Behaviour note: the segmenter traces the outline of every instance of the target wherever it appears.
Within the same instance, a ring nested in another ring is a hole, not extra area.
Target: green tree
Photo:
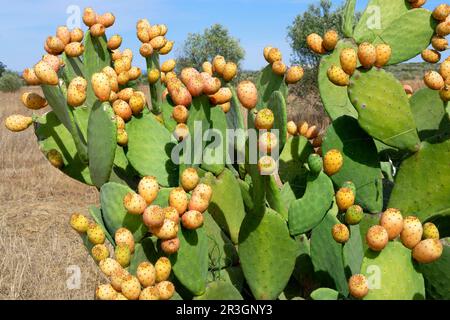
[[[177,68],[180,70],[185,67],[194,67],[199,69],[204,61],[211,61],[217,55],[223,55],[227,61],[231,61],[239,64],[246,54],[243,48],[242,48],[238,39],[231,36],[228,30],[223,26],[219,24],[215,24],[209,28],[205,29],[203,33],[189,33],[185,41],[182,49],[177,58]]]
[[[15,72],[14,72],[8,70],[4,71],[0,79],[0,91],[3,92],[13,92],[17,91],[23,86],[23,82],[21,77]]]
[[[6,65],[4,64],[0,61],[0,78],[2,75],[6,70]]]

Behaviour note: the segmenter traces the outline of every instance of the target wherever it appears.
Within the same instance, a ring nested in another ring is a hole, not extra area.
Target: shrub
[[[5,71],[1,77],[0,78],[0,91],[3,92],[13,92],[17,91],[23,86],[23,82],[21,78],[17,73],[10,71]]]

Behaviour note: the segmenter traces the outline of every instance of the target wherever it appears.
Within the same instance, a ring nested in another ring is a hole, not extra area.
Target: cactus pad
[[[347,275],[349,277],[354,274],[358,274],[361,269],[361,266],[364,255],[363,240],[361,237],[360,229],[359,225],[349,226],[350,234],[349,241],[346,242],[343,247],[343,257]]]
[[[209,171],[217,175],[221,173],[225,169],[226,158],[228,154],[227,129],[227,122],[226,117],[224,113],[220,107],[215,107],[210,109],[210,129],[212,129],[216,132],[221,134],[218,138],[217,136],[211,137],[207,137],[211,142],[207,144],[206,148],[203,151],[203,159],[202,163],[201,168],[207,171]]]
[[[207,285],[205,293],[203,295],[195,297],[194,300],[243,300],[242,296],[236,288],[229,282],[218,280],[216,281],[212,282]]]
[[[308,157],[313,151],[312,145],[308,141],[305,137],[301,136],[296,136],[288,139],[283,150],[280,155],[279,160],[279,174],[282,181],[285,182],[293,180],[298,176],[304,175],[307,170],[304,168],[303,164],[306,163]]]
[[[64,52],[62,55],[62,59],[64,64],[63,73],[63,78],[67,86],[75,77],[76,77],[80,76],[84,78],[84,74],[83,73],[84,67],[82,62],[80,58],[78,57],[68,57]]]
[[[339,296],[339,292],[329,288],[321,288],[314,290],[311,294],[312,301],[313,300],[338,300]]]
[[[388,73],[381,69],[374,68],[369,71],[359,70],[352,76],[348,91],[350,99],[357,110],[359,115],[358,120],[360,125],[368,134],[384,143],[397,148],[413,151],[417,150],[420,142],[417,133],[413,116],[409,106],[408,98],[401,84],[392,74]]]
[[[288,89],[283,76],[277,75],[272,71],[272,65],[268,64],[261,72],[257,80],[256,86],[258,91],[258,102],[256,108],[258,110],[266,108],[271,98],[272,93],[276,91],[280,91],[286,97]]]
[[[350,38],[353,36],[354,25],[355,21],[355,12],[356,0],[347,0],[344,7],[344,12],[342,24],[342,29],[345,36],[345,37]]]

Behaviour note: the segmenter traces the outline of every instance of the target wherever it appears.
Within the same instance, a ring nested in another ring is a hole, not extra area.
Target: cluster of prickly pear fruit
[[[308,36],[307,42],[312,51],[323,56],[319,72],[319,89],[324,106],[333,121],[321,134],[315,125],[288,121],[286,102],[289,87],[302,79],[305,70],[300,66],[286,66],[279,49],[267,46],[262,53],[268,63],[255,82],[246,80],[233,85],[239,66],[219,55],[203,63],[202,70],[186,68],[177,73],[175,59],[160,62],[160,56],[171,52],[174,43],[166,39],[167,26],[142,19],[136,23],[136,35],[142,44],[139,51],[146,61],[150,92],[148,99],[135,82],[142,70],[132,66],[133,54],[130,49],[120,50],[122,39],[118,34],[106,38],[107,28],[115,21],[112,14],[97,15],[92,9],[85,9],[83,20],[90,30],[58,28],[57,34],[45,43],[51,51],[34,67],[23,72],[27,83],[42,86],[43,96],[26,92],[22,97],[23,104],[32,111],[51,106],[52,110],[42,116],[10,116],[5,124],[12,131],[22,131],[34,122],[40,148],[51,164],[73,178],[100,189],[100,208],[91,207],[89,211],[95,223],[80,215],[73,215],[71,224],[111,283],[98,286],[96,293],[97,299],[285,299],[283,292],[294,288],[302,298],[329,298],[400,299],[448,297],[449,278],[440,279],[448,268],[449,249],[440,235],[448,236],[447,217],[450,180],[447,162],[450,152],[449,110],[436,91],[423,89],[416,92],[400,83],[381,67],[408,60],[421,53],[430,62],[435,61],[436,52],[423,51],[431,44],[436,51],[447,50],[445,35],[448,6],[441,5],[433,13],[421,7],[425,1],[394,0],[381,4],[382,28],[377,36],[367,27],[368,9],[354,28],[355,0],[348,0],[344,12],[344,40],[334,31]],[[200,157],[189,163],[187,148],[176,162],[170,153],[207,133],[207,128],[222,133],[222,141],[204,144]],[[384,280],[381,288],[370,288],[370,269],[377,265]],[[243,144],[228,146],[227,130],[243,133]],[[440,77],[446,78],[446,62],[440,66]],[[196,122],[202,122],[202,132],[196,129]],[[252,147],[258,152],[253,158]]]

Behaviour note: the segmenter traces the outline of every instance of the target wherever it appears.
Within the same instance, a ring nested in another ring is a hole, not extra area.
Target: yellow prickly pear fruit
[[[342,68],[335,65],[333,65],[328,69],[327,73],[328,79],[334,84],[338,86],[348,86],[350,82],[349,76]]]
[[[409,1],[411,5],[412,8],[419,8],[423,6],[426,2],[426,0],[413,0]]]
[[[347,211],[347,209],[353,205],[355,200],[355,195],[353,191],[349,188],[344,187],[344,188],[339,189],[337,193],[336,194],[336,202],[339,209],[343,212]]]
[[[444,37],[439,36],[435,35],[436,36],[433,36],[431,43],[434,49],[438,51],[444,51],[448,49],[448,40]]]
[[[186,168],[182,173],[180,178],[181,184],[184,190],[188,192],[194,189],[198,184],[200,179],[198,175],[197,170],[194,168]]]
[[[439,240],[440,238],[439,230],[438,229],[434,223],[428,222],[423,225],[423,239],[434,239]]]
[[[118,92],[118,98],[124,101],[128,102],[134,93],[134,89],[132,88],[125,88]]]
[[[388,233],[385,228],[379,225],[375,225],[370,228],[367,232],[366,237],[366,241],[370,249],[374,251],[380,251],[384,249],[388,243],[389,241]]]
[[[156,205],[152,205],[148,207],[144,210],[143,217],[143,221],[145,225],[149,228],[158,228],[162,226],[163,226],[165,219],[165,215],[161,207],[160,207]]]
[[[176,66],[176,61],[174,59],[170,59],[166,61],[161,65],[161,71],[165,73],[169,72],[174,70]]]
[[[93,257],[96,262],[99,262],[109,257],[110,254],[108,248],[103,244],[96,244],[91,250],[92,257]]]
[[[59,54],[64,51],[65,44],[64,43],[61,39],[55,36],[51,36],[46,39],[46,45],[47,47],[52,53]]]
[[[277,75],[282,76],[286,73],[287,69],[287,66],[281,61],[277,61],[272,64],[272,69],[273,73]]]
[[[417,244],[421,241],[423,233],[423,229],[422,225],[420,221],[417,217],[411,216],[407,216],[404,220],[403,228],[400,235],[401,240],[404,246],[410,249],[414,248]]]
[[[270,50],[274,47],[270,46],[268,46],[264,48],[263,53],[265,60],[270,63],[269,58],[269,54]]]
[[[129,80],[132,81],[137,80],[141,75],[141,69],[138,67],[132,66],[128,72]]]
[[[236,76],[238,67],[237,66],[234,62],[227,62],[224,68],[222,76],[224,80],[224,81],[228,82],[230,81]]]
[[[72,215],[70,219],[70,224],[73,229],[80,233],[84,233],[88,230],[89,226],[89,220],[85,216],[80,214],[74,213]]]
[[[133,192],[130,192],[124,197],[123,202],[124,206],[127,210],[128,213],[136,215],[143,214],[147,206],[146,202],[144,198],[138,194]]]
[[[111,284],[114,289],[118,291],[121,291],[121,286],[123,282],[124,281],[128,278],[129,274],[129,272],[122,268],[120,268],[116,270],[110,275]]]
[[[91,81],[92,87],[95,94],[99,101],[108,101],[111,93],[111,88],[109,80],[107,76],[103,73],[94,73],[92,76]]]
[[[450,22],[448,18],[446,20],[438,24],[436,28],[436,34],[439,36],[445,37],[450,34]]]
[[[45,98],[36,93],[30,92],[26,92],[22,94],[21,99],[24,106],[30,109],[34,110],[38,110],[43,108],[47,106],[48,104]]]
[[[119,116],[126,122],[130,120],[132,116],[132,112],[131,108],[128,104],[128,103],[122,100],[118,99],[119,100],[114,101],[113,106],[113,110],[116,115]]]
[[[130,230],[127,229],[122,227],[122,228],[117,229],[114,237],[117,245],[127,245],[130,250],[131,253],[133,253],[135,248],[135,243],[133,235]]]
[[[294,121],[289,121],[287,124],[287,130],[290,135],[295,136],[297,133],[297,126]]]
[[[87,236],[89,241],[93,244],[103,244],[105,241],[105,234],[103,230],[98,224],[94,223],[90,223],[87,230]]]
[[[125,128],[125,121],[121,117],[116,115],[115,117],[116,121],[116,125],[118,130],[124,130]]]
[[[84,36],[84,32],[79,28],[74,28],[74,29],[70,31],[70,42],[80,42],[82,41]]]
[[[64,161],[62,156],[60,152],[54,149],[52,149],[47,152],[46,156],[51,165],[55,167],[56,168],[61,169],[64,165]]]
[[[30,68],[27,68],[23,71],[22,76],[23,78],[28,85],[37,85],[41,84],[41,82],[34,72],[34,69]]]
[[[258,100],[258,94],[257,89],[254,83],[250,81],[246,80],[239,83],[237,88],[237,92],[238,98],[243,107],[250,110],[256,107]]]
[[[323,38],[319,35],[315,33],[311,33],[313,34],[308,35],[306,41],[307,39],[307,44],[308,46],[314,53],[319,54],[325,54],[326,52],[326,50],[323,45]]]
[[[298,124],[298,133],[302,136],[306,136],[307,133],[309,128],[309,124],[305,121],[304,121]]]
[[[89,7],[87,8],[85,8],[82,18],[83,21],[87,27],[90,27],[97,23],[97,15],[93,9]]]
[[[157,69],[153,69],[148,72],[148,80],[150,84],[154,84],[159,80],[160,76],[160,71]]]
[[[219,91],[213,95],[209,96],[210,100],[213,105],[218,105],[223,104],[230,101],[232,98],[232,93],[229,87],[224,87],[220,89],[219,90]]]
[[[197,229],[203,225],[203,216],[201,212],[195,210],[192,210],[188,211],[182,215],[181,220],[183,227],[189,230],[193,230]]]
[[[56,35],[64,44],[65,45],[69,44],[71,41],[71,35],[69,29],[65,26],[59,26],[56,31]]]
[[[116,34],[116,35],[111,36],[108,40],[107,45],[108,49],[112,50],[116,50],[117,49],[121,46],[122,42],[122,38],[121,36]]]
[[[444,87],[445,83],[444,79],[438,72],[434,71],[429,71],[425,74],[424,78],[424,82],[428,88],[432,89],[433,90],[440,90]]]
[[[391,47],[387,44],[380,44],[376,46],[376,55],[375,66],[379,68],[380,68],[386,65],[390,59],[392,54],[392,51]]]
[[[154,228],[149,228],[150,232],[159,239],[163,240],[167,240],[171,239],[176,238],[179,228],[178,224],[171,220],[167,219],[165,219],[162,226]]]
[[[150,34],[150,39],[153,39],[159,36],[162,36],[160,27],[157,25],[153,25],[148,28],[149,36]]]
[[[365,297],[368,293],[369,291],[368,282],[365,276],[361,274],[358,274],[351,276],[348,282],[349,291],[351,295],[352,296],[357,299],[361,299]]]
[[[129,102],[130,108],[132,109],[133,115],[137,116],[138,115],[143,111],[145,104],[145,99],[139,94],[133,94],[130,99]]]
[[[269,63],[273,64],[274,63],[277,61],[281,61],[282,59],[282,55],[281,51],[277,48],[271,48],[268,53],[268,59]]]
[[[450,101],[450,85],[445,85],[440,91],[440,96],[443,101],[446,102]]]
[[[213,95],[217,93],[220,89],[221,87],[221,81],[216,77],[210,77],[206,79],[205,78],[203,75],[203,92],[208,95]]]
[[[127,84],[128,83],[130,79],[129,76],[128,71],[125,71],[118,74],[117,79],[118,84],[123,86]]]
[[[340,224],[336,224],[333,226],[331,231],[333,239],[337,242],[343,244],[341,243],[346,243],[349,239],[350,233],[348,228],[345,224],[339,223]]]
[[[119,244],[121,245],[116,245],[115,250],[115,258],[118,263],[124,268],[128,267],[130,263],[131,258],[131,254],[130,249],[127,244]]]
[[[36,75],[42,84],[51,85],[57,85],[59,82],[58,76],[54,69],[46,62],[44,61],[39,61],[34,67],[34,71]]]
[[[167,39],[165,37],[161,36],[158,36],[150,40],[150,44],[151,44],[154,50],[158,50],[163,48],[167,43]]]
[[[99,267],[102,272],[107,276],[110,277],[110,276],[119,272],[123,269],[117,261],[111,258],[107,258],[105,259],[100,261],[99,263]]]
[[[303,77],[304,75],[304,71],[302,67],[300,66],[292,66],[287,70],[285,78],[285,82],[288,84],[295,84],[300,81]]]
[[[445,60],[447,61],[442,62],[440,66],[439,71],[440,75],[442,76],[444,80],[446,80],[450,79],[450,60]]]
[[[81,105],[85,102],[86,98],[87,82],[84,78],[80,77],[75,77],[69,84],[67,91],[67,102],[70,106],[75,107],[77,107]]]
[[[168,30],[168,29],[167,25],[163,24],[159,24],[158,26],[160,30],[160,34],[161,36],[165,36],[167,34]]]
[[[176,253],[179,250],[180,246],[180,241],[178,237],[177,238],[166,240],[161,241],[161,248],[163,252],[169,255]]]
[[[434,262],[441,257],[443,250],[443,245],[439,240],[435,239],[426,239],[421,241],[413,248],[412,255],[417,262],[425,264]]]
[[[214,57],[212,65],[213,65],[213,72],[221,76],[222,75],[226,65],[226,61],[224,57],[219,55]]]
[[[96,290],[95,294],[97,299],[102,300],[114,300],[118,294],[110,284],[104,284],[97,287]]]
[[[156,271],[154,265],[147,261],[144,261],[139,264],[136,270],[136,276],[138,279],[141,285],[145,288],[153,286],[155,284],[156,276]]]
[[[360,62],[363,67],[367,69],[371,68],[375,64],[377,56],[376,49],[373,45],[367,42],[366,42],[359,44],[358,51],[358,57]]]
[[[384,211],[381,217],[380,221],[380,225],[385,228],[388,234],[389,241],[390,240],[392,240],[398,237],[403,229],[403,223],[404,225],[403,217],[401,213],[398,209],[393,208],[389,208],[385,211]]]
[[[160,49],[159,50],[159,54],[161,55],[165,55],[170,53],[173,47],[174,43],[174,41],[167,41],[165,45]]]
[[[213,74],[213,68],[212,64],[208,61],[205,61],[202,65],[202,71],[208,73],[211,77]]]
[[[423,60],[429,63],[434,63],[432,64],[439,62],[441,58],[441,54],[437,51],[433,49],[426,49],[422,51],[421,56]]]
[[[96,37],[101,37],[105,35],[106,30],[104,26],[105,25],[99,24],[101,23],[96,23],[90,27],[90,32],[91,36]]]
[[[143,43],[140,48],[140,54],[144,57],[150,57],[153,53],[153,48],[150,43]]]
[[[134,276],[129,275],[126,278],[122,283],[121,288],[122,293],[127,299],[132,300],[138,300],[141,293],[141,285],[138,279]]]
[[[65,54],[70,57],[77,57],[82,55],[84,51],[84,46],[82,43],[78,42],[72,42],[65,46]]]
[[[325,155],[323,160],[324,170],[325,173],[330,176],[335,174],[342,168],[343,162],[343,157],[340,151],[336,149],[330,149]]]
[[[159,282],[156,286],[158,290],[160,299],[163,300],[170,300],[174,294],[175,290],[175,288],[172,282],[168,281],[161,281],[163,282]]]
[[[136,29],[145,28],[149,29],[151,26],[148,20],[146,19],[139,19],[136,24]]]
[[[150,40],[150,36],[148,31],[148,27],[137,27],[136,32],[136,34],[139,40],[143,43],[148,43]]]
[[[166,257],[160,257],[155,264],[155,279],[157,283],[168,280],[169,279],[172,268],[172,266],[170,260]]]
[[[5,123],[6,128],[11,131],[14,132],[18,132],[26,130],[32,123],[33,121],[31,117],[23,116],[24,115],[19,115],[15,114],[17,115],[12,115],[6,118]]]
[[[101,24],[106,28],[107,28],[111,27],[114,23],[115,21],[115,17],[112,13],[108,12],[106,13],[102,14],[104,15],[97,16],[97,22]]]
[[[149,286],[151,287],[147,287],[142,290],[140,296],[139,295],[139,300],[160,300],[158,287],[154,286]]]
[[[42,57],[42,61],[46,62],[55,72],[58,72],[60,68],[63,64],[62,60],[57,56],[55,55],[47,54]]]
[[[189,112],[187,108],[185,106],[181,105],[176,105],[178,106],[175,106],[172,112],[172,118],[178,123],[186,123],[188,118]]]
[[[224,113],[228,113],[229,112],[231,108],[231,104],[230,102],[226,102],[226,103],[218,105],[218,107],[220,107]]]
[[[445,3],[437,6],[433,11],[433,18],[439,21],[444,21],[450,14],[450,5],[449,5]]]
[[[275,160],[270,156],[263,156],[258,160],[258,164],[257,164],[260,175],[270,175],[274,173],[277,168],[277,165]]]
[[[336,46],[339,40],[339,36],[337,32],[334,30],[330,30],[326,32],[323,38],[323,47],[328,51],[333,51]]]
[[[139,181],[138,188],[138,193],[143,197],[147,204],[151,204],[157,197],[159,190],[159,185],[156,178],[153,176],[147,176],[143,178]]]
[[[177,212],[181,215],[186,212],[188,205],[188,198],[187,194],[184,190],[183,188],[179,187],[177,188],[172,189],[169,195],[169,205],[177,210]]]
[[[255,127],[260,130],[268,130],[272,129],[274,122],[274,116],[273,112],[269,109],[268,108],[264,108],[259,111],[258,112],[255,119]]]

